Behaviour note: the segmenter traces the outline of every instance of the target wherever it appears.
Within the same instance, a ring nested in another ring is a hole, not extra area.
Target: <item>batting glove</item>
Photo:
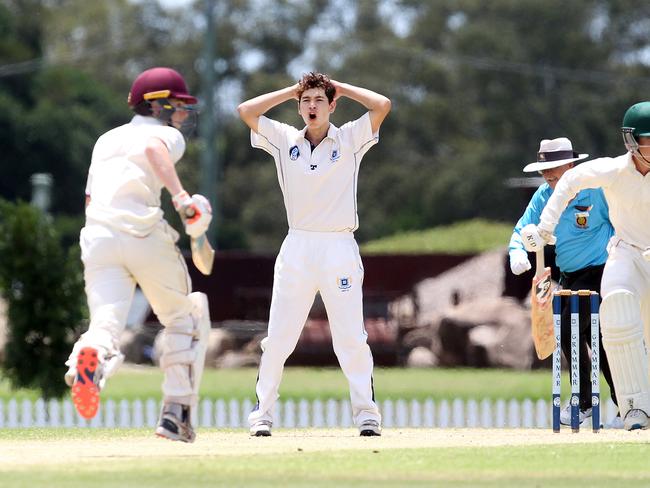
[[[522,228],[520,232],[524,246],[529,252],[536,252],[542,250],[546,244],[555,244],[556,238],[549,232],[533,224],[529,224]]]
[[[510,265],[511,270],[514,275],[519,275],[531,269],[532,266],[525,251],[520,249],[515,249],[510,251],[509,255]]]
[[[186,191],[182,191],[172,197],[172,202],[175,208],[179,213],[184,224],[185,232],[191,237],[198,237],[206,232],[212,219],[212,210],[209,202],[204,196],[197,194],[190,196]]]

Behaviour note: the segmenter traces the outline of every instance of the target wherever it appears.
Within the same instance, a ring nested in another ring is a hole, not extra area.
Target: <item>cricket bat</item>
[[[191,246],[192,260],[195,266],[203,275],[211,275],[213,265],[215,252],[209,242],[205,233],[195,238],[191,238]]]
[[[190,244],[192,256],[192,260],[195,266],[202,274],[207,275],[211,274],[213,265],[215,252],[208,240],[206,233],[204,233],[197,237],[192,237]],[[186,208],[182,214],[185,220],[194,217],[195,211],[191,208]]]
[[[542,250],[536,252],[536,266],[535,275],[532,281],[531,304],[531,319],[532,335],[537,355],[539,359],[544,359],[551,355],[555,347],[556,343],[554,335],[554,330],[552,304],[552,294],[551,273],[550,268],[545,267],[544,258],[544,251],[542,247]]]

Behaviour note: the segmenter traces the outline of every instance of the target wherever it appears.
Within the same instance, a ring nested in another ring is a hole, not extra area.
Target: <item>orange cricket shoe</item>
[[[76,409],[81,416],[86,419],[92,419],[97,413],[99,406],[99,387],[94,383],[95,376],[99,363],[97,349],[90,347],[84,347],[80,351],[77,357],[77,375],[74,383],[72,387],[72,399]]]

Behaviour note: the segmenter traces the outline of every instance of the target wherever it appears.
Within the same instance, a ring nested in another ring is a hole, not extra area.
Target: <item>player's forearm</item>
[[[542,212],[540,219],[539,228],[552,234],[559,221],[561,215],[567,206],[569,202],[580,190],[572,190],[565,180],[564,185],[561,178],[548,201],[546,206]]]
[[[597,160],[589,161],[571,169],[562,175],[546,205],[540,217],[540,228],[544,230],[552,233],[559,221],[561,215],[571,200],[583,189],[592,188],[605,187],[609,185],[612,175],[612,169],[608,166],[611,164],[609,158],[604,158]]]
[[[346,83],[336,82],[336,91],[338,96],[344,96],[360,103],[370,111],[385,111],[387,114],[390,109],[391,103],[388,98],[371,90]]]
[[[526,251],[525,250],[519,230],[515,229],[515,230],[511,236],[508,247],[509,251],[519,250],[524,251]]]
[[[345,83],[333,81],[336,91],[338,97],[344,96],[353,100],[363,105],[370,112],[371,121],[373,132],[376,132],[383,121],[391,109],[391,103],[390,99],[380,94],[368,89]]]
[[[167,147],[160,139],[152,138],[148,143],[145,150],[145,154],[151,165],[153,170],[156,175],[167,189],[171,195],[176,195],[183,191],[183,188],[177,173],[173,162],[170,157]]]
[[[246,101],[240,104],[237,109],[240,116],[245,123],[257,133],[257,126],[259,117],[274,107],[292,99],[297,99],[297,85],[293,85],[279,90],[261,95]]]

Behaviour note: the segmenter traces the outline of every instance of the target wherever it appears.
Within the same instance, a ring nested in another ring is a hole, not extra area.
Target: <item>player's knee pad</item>
[[[198,400],[198,393],[202,374],[204,367],[205,357],[211,324],[209,314],[207,295],[196,292],[188,296],[192,303],[191,323],[186,325],[171,325],[165,327],[163,342],[163,350],[160,360],[160,365],[163,370],[175,365],[184,365],[190,367],[189,378],[192,387],[192,402],[194,406]]]
[[[643,326],[640,309],[640,303],[637,297],[631,292],[624,290],[620,290],[609,294],[603,298],[600,308],[600,318],[602,326],[603,342],[619,342],[623,343],[643,338]]]

